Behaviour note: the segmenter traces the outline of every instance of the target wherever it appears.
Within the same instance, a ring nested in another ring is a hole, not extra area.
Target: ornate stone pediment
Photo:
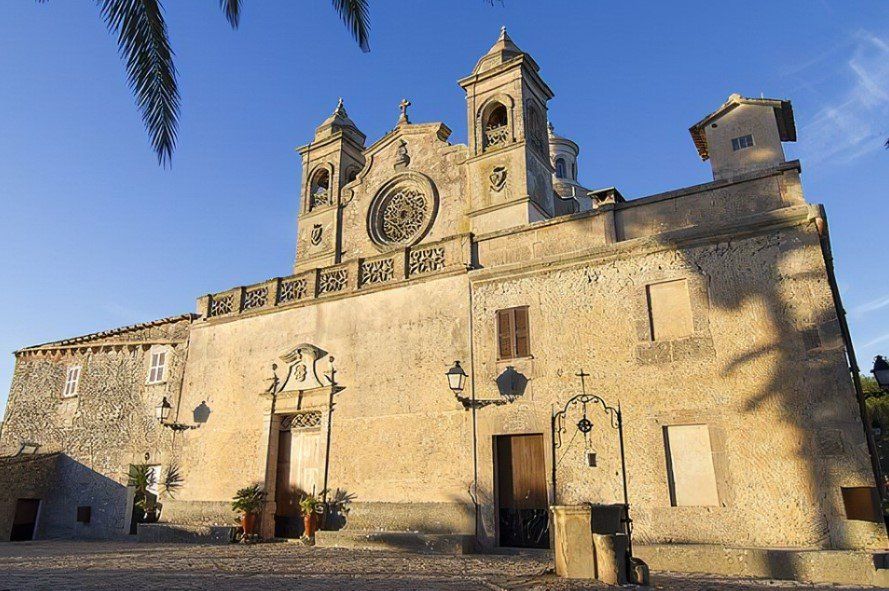
[[[282,355],[281,359],[288,365],[287,373],[278,391],[301,391],[330,386],[329,382],[320,372],[318,365],[319,360],[325,356],[327,352],[309,343],[303,343]]]

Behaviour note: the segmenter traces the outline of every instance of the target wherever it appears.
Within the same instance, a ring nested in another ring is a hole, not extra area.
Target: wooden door
[[[545,548],[549,547],[547,497],[545,475],[544,439],[542,434],[501,435],[495,438],[496,458],[495,473],[497,492],[500,546],[516,547]]]
[[[276,508],[275,513],[275,536],[281,538],[292,538],[299,537],[299,519],[298,492],[294,490],[291,481],[292,434],[289,428],[278,431],[278,440],[275,491]]]

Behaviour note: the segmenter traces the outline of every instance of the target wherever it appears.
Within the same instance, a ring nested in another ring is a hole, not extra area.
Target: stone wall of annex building
[[[182,405],[193,405],[205,400],[212,413],[203,428],[186,433],[181,464],[186,485],[176,499],[175,520],[230,522],[233,517],[228,504],[236,489],[267,478],[267,463],[274,469],[275,455],[269,453],[271,399],[265,394],[275,362],[282,380],[287,367],[280,356],[305,342],[325,350],[321,370],[328,371],[327,355],[335,356],[336,380],[343,390],[336,394],[332,419],[329,488],[343,490],[353,499],[345,528],[373,527],[471,532],[473,516],[468,491],[472,478],[470,417],[449,391],[444,374],[455,359],[468,359],[469,333],[468,287],[465,274],[421,280],[355,297],[325,296],[307,305],[197,324],[193,330]]]
[[[845,519],[839,487],[872,485],[873,478],[816,229],[803,218],[782,228],[724,242],[684,246],[680,242],[557,266],[471,273],[477,397],[498,397],[497,378],[510,366],[529,380],[524,393],[515,403],[479,412],[479,498],[484,500],[483,525],[488,545],[495,539],[493,436],[512,433],[543,433],[547,443],[547,480],[551,488],[550,413],[582,390],[577,371],[587,371],[586,390],[622,407],[624,413],[630,502],[639,542],[718,543],[737,545],[853,548],[886,546],[883,525]],[[574,427],[581,414],[573,410],[556,457],[556,503],[621,502],[620,468],[616,433],[598,406],[588,412],[595,425],[588,441]],[[707,424],[719,499],[717,506],[672,506],[665,447],[665,426]],[[687,281],[689,318],[686,335],[664,340],[652,339],[647,286],[677,278]],[[516,306],[529,306],[531,358],[497,361],[495,311]],[[584,454],[588,449],[597,452],[597,467],[587,467]]]
[[[188,320],[116,335],[104,340],[92,340],[60,348],[49,346],[24,350],[18,353],[0,446],[4,455],[16,454],[22,442],[38,443],[40,452],[62,452],[56,502],[42,513],[41,536],[67,536],[110,537],[124,533],[128,511],[126,484],[130,464],[145,463],[168,465],[171,460],[172,432],[161,427],[155,417],[155,407],[164,396],[173,401],[177,399],[185,358]],[[160,345],[168,351],[166,378],[163,383],[147,385],[151,349]],[[76,365],[82,367],[76,397],[62,397],[67,368]],[[75,510],[78,505],[92,505],[92,527],[76,529]],[[151,346],[150,340],[164,344]]]

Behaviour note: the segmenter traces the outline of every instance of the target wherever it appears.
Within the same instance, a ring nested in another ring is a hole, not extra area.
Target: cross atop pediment
[[[400,109],[400,114],[398,124],[406,124],[410,123],[409,120],[407,111],[408,107],[412,105],[412,103],[406,99],[402,99],[399,105]]]

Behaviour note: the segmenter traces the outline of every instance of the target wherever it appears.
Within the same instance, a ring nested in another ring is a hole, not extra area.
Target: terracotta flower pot
[[[304,514],[304,535],[310,538],[314,536],[317,529],[317,514],[313,512]]]
[[[257,517],[256,513],[243,513],[241,519],[241,523],[243,531],[245,536],[249,536],[255,534],[255,529]]]

